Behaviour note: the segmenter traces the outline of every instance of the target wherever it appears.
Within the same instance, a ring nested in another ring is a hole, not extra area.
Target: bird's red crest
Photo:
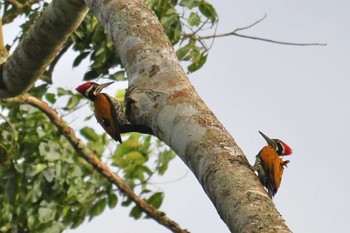
[[[282,155],[291,155],[293,151],[291,147],[290,147],[285,143],[281,141],[280,141],[282,144],[284,148],[284,154]]]
[[[80,85],[76,88],[76,92],[77,91],[83,95],[85,95],[86,90],[91,87],[94,83],[92,82],[87,82],[85,83]]]

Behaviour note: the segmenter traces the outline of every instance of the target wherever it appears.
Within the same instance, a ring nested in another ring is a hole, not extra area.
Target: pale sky
[[[266,13],[267,17],[263,22],[242,33],[276,40],[292,42],[314,42],[327,43],[327,47],[300,47],[280,45],[234,37],[216,39],[205,66],[199,71],[188,76],[199,94],[235,139],[252,164],[256,154],[266,143],[258,133],[258,129],[273,138],[280,138],[293,148],[293,154],[288,158],[290,162],[285,170],[281,187],[273,201],[292,231],[300,233],[311,233],[347,232],[350,218],[350,191],[347,168],[350,163],[350,155],[346,148],[349,143],[350,121],[350,24],[350,2],[345,0],[332,1],[328,0],[292,1],[244,1],[223,0],[213,1],[220,18],[218,33],[230,32],[235,28],[247,26],[260,18]],[[182,226],[192,232],[215,232],[226,233],[230,231],[221,220],[212,204],[197,181],[180,159],[175,159],[165,177],[157,178],[155,187],[165,191],[165,199],[161,209]],[[112,211],[106,210],[103,214],[75,230],[66,230],[70,233],[94,233],[99,231],[129,233],[145,232],[160,233],[169,231],[150,219],[135,221],[128,216],[129,209],[119,206]],[[53,81],[63,87],[72,89],[81,82],[83,73],[88,67],[81,67],[71,72],[71,58],[67,57],[57,70],[64,70],[64,74],[56,72]],[[67,82],[67,75],[75,78]],[[4,35],[9,29],[5,26]]]

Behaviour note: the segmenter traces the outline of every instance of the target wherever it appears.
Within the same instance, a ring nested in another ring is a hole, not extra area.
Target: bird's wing
[[[270,146],[265,146],[259,153],[259,155],[261,159],[261,163],[266,175],[266,179],[265,186],[267,188],[268,192],[271,197],[275,195],[277,191],[276,181],[275,176],[276,178],[276,172],[278,172],[278,168],[277,170],[275,164],[276,163],[276,159],[280,159],[274,148]]]
[[[274,165],[275,169],[274,180],[276,187],[276,193],[277,191],[280,186],[284,170],[283,164],[283,160],[279,157],[277,158],[276,159]]]
[[[97,95],[94,101],[95,109],[95,116],[97,120],[108,134],[115,140],[121,143],[122,143],[122,138],[121,140],[119,125],[118,121],[118,117],[114,109],[114,106],[110,98],[107,94],[102,93]]]

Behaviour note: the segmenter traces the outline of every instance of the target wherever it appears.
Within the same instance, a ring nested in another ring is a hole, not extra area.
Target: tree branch
[[[77,28],[86,15],[88,8],[82,0],[73,0],[69,1],[63,0],[53,0],[45,10],[45,12],[36,21],[31,27],[13,53],[7,60],[4,66],[0,83],[0,98],[12,97],[20,94],[26,92],[41,75],[54,58],[72,32]]]
[[[73,147],[78,154],[82,157],[90,164],[101,174],[108,180],[119,188],[119,190],[123,193],[129,198],[138,206],[142,209],[142,211],[159,223],[174,232],[184,233],[188,233],[188,231],[180,227],[178,223],[168,218],[165,213],[156,209],[138,196],[129,188],[127,184],[104,163],[99,160],[97,155],[83,143],[80,139],[76,137],[74,130],[70,127],[67,124],[63,119],[59,117],[56,111],[51,108],[48,104],[43,101],[32,96],[27,95],[24,95],[9,99],[2,99],[1,102],[14,102],[22,104],[28,104],[39,109],[39,110],[43,112],[66,138]]]
[[[209,39],[217,38],[231,36],[235,36],[250,39],[256,40],[273,43],[278,44],[296,46],[325,46],[328,44],[324,43],[303,43],[287,42],[274,40],[260,37],[246,35],[238,33],[238,31],[241,31],[246,30],[254,26],[263,21],[263,20],[267,18],[266,13],[262,18],[251,24],[247,26],[239,28],[237,28],[231,32],[221,34],[217,34],[206,36],[202,36],[196,35],[194,38],[198,40]],[[184,34],[184,36],[192,37],[193,39],[194,34]]]
[[[180,65],[173,48],[158,19],[143,0],[114,0],[110,1],[96,0],[85,0],[91,10],[105,28],[110,36],[126,70],[129,83],[129,92],[127,97],[131,104],[126,106],[128,117],[131,123],[149,126],[157,137],[170,146],[191,170],[201,184],[204,190],[213,203],[220,216],[232,232],[240,233],[247,232],[291,232],[280,214],[255,175],[247,159],[232,137],[198,95]]]

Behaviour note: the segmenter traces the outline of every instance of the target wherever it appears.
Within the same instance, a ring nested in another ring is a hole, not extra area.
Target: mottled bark
[[[251,169],[246,157],[230,135],[200,98],[194,89],[180,65],[172,47],[161,25],[155,15],[142,0],[112,0],[108,1],[96,0],[86,0],[87,4],[108,31],[127,71],[129,86],[127,107],[129,119],[132,123],[145,125],[151,127],[155,135],[170,146],[181,158],[193,172],[201,184],[222,218],[232,232],[290,232],[283,219],[268,196]]]
[[[0,98],[12,97],[20,94],[28,90],[39,77],[54,58],[71,33],[77,28],[86,15],[88,8],[82,0],[53,0],[42,15],[36,20],[15,50],[8,58],[4,65],[0,79]]]
[[[2,20],[0,16],[0,65],[4,63],[7,59],[8,55],[8,51],[6,49],[4,45],[3,33],[2,26]]]

